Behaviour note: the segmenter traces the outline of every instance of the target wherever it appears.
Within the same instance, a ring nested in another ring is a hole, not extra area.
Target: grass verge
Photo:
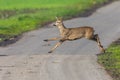
[[[115,80],[120,80],[120,38],[119,40],[111,44],[107,50],[106,49],[106,53],[98,56],[98,62],[103,65],[108,72],[114,79]]]
[[[68,0],[70,1],[64,0],[13,0],[15,1],[7,0],[0,0],[0,42],[6,41],[10,41],[8,40],[15,37],[14,36],[20,35],[25,32],[28,31],[33,30],[38,28],[43,27],[43,25],[47,23],[55,20],[55,16],[61,16],[65,18],[63,19],[66,19],[79,16],[86,16],[90,14],[92,12],[99,6],[112,1],[114,0]]]

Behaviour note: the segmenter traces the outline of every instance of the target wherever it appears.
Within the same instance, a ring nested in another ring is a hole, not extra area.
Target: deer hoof
[[[102,48],[101,53],[105,53],[105,50],[103,49]]]
[[[48,42],[48,40],[46,39],[43,41]]]
[[[52,51],[47,52],[50,53],[52,53]]]

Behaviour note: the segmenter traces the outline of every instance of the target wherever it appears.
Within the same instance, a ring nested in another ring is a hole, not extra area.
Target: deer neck
[[[65,33],[63,32],[67,29],[66,28],[63,24],[59,26],[58,26],[60,33],[60,34]]]

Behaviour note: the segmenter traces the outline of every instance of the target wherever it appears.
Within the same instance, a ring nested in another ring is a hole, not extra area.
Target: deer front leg
[[[62,38],[57,37],[59,38],[52,38],[43,40],[47,42],[48,41],[60,40]]]
[[[55,49],[61,45],[64,41],[60,40],[48,53],[52,53]]]

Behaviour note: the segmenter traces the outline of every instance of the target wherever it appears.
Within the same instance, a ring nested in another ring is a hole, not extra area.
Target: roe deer
[[[64,42],[67,41],[71,41],[76,40],[82,38],[86,38],[90,40],[96,41],[101,51],[101,52],[105,52],[104,48],[103,47],[100,42],[98,34],[94,34],[94,29],[92,27],[86,26],[74,28],[67,28],[65,27],[61,18],[57,18],[56,16],[56,20],[57,19],[55,24],[53,25],[56,26],[57,26],[60,32],[60,36],[62,36],[60,38],[56,38],[46,39],[43,41],[48,41],[59,40],[59,42],[47,53],[51,53],[59,46]]]

